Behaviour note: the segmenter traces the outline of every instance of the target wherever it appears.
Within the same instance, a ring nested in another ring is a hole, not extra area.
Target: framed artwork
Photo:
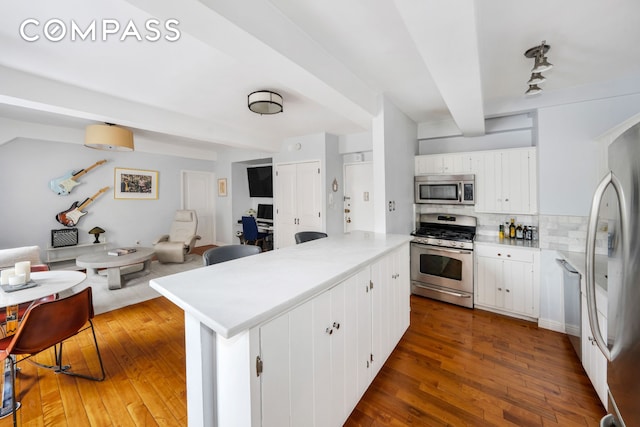
[[[150,170],[129,169],[121,168],[115,168],[114,189],[114,199],[138,199],[153,200],[158,199],[158,172]]]
[[[227,196],[227,179],[225,178],[221,178],[223,179],[218,179],[218,195],[221,196]]]

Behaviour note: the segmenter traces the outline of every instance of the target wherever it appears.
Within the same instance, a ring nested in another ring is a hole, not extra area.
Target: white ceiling
[[[118,123],[152,139],[216,148],[227,146],[274,152],[285,138],[321,132],[344,134],[368,131],[382,94],[417,123],[437,124],[455,122],[461,133],[470,136],[484,133],[484,117],[534,109],[538,107],[640,92],[640,57],[636,51],[640,36],[640,3],[636,0],[539,0],[534,3],[517,0],[247,0],[239,1],[217,0],[112,0],[108,1],[64,0],[3,1],[0,5],[0,118],[82,129],[87,123],[102,122]],[[545,40],[551,47],[548,57],[555,67],[547,73],[542,95],[524,97],[533,60],[525,58],[523,52]],[[179,20],[180,39],[174,42],[137,40],[132,36],[120,41],[126,24],[132,20],[143,37],[151,34],[144,28],[148,18]],[[278,92],[284,97],[284,114],[262,117],[247,110],[247,94],[260,88]],[[52,19],[61,19],[70,34],[72,20],[83,30],[93,21],[97,21],[96,40],[71,40],[69,34],[57,43],[44,38],[44,25]],[[121,25],[120,31],[103,42],[101,24],[111,18]],[[39,41],[27,42],[19,34],[20,25],[31,17],[41,24],[26,26],[27,35],[40,35]]]

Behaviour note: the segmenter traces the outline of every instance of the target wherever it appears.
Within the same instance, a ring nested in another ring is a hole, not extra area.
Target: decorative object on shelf
[[[252,208],[251,208],[247,210],[246,213],[247,216],[254,216],[256,215],[256,211]]]
[[[87,233],[94,235],[95,237],[95,239],[93,243],[96,244],[100,243],[99,239],[100,235],[100,234],[105,233],[105,230],[97,226],[95,227],[94,227]]]
[[[65,211],[61,212],[56,215],[56,220],[60,223],[68,227],[72,227],[76,225],[81,217],[88,213],[81,210],[83,209],[96,199],[96,198],[109,189],[109,186],[103,188],[93,195],[93,196],[86,199],[78,206],[78,201],[72,203],[71,207]]]
[[[65,175],[59,178],[50,181],[50,189],[59,195],[68,195],[72,190],[76,186],[81,184],[76,180],[93,169],[107,162],[107,160],[102,160],[95,163],[91,166],[85,169],[82,169],[78,171],[70,171]]]
[[[225,197],[227,196],[227,179],[225,178],[220,178],[222,179],[218,179],[218,196]]]
[[[337,192],[338,190],[338,183],[336,178],[335,177],[332,183],[332,190],[333,192]]]
[[[134,253],[138,250],[135,248],[116,248],[118,249],[109,250],[107,254],[111,256],[120,256]]]
[[[529,87],[525,94],[528,95],[534,95],[542,92],[542,89],[538,85],[547,80],[541,73],[550,70],[553,66],[553,64],[549,63],[545,55],[550,50],[550,45],[546,44],[546,41],[542,41],[541,45],[530,48],[524,53],[525,57],[534,59],[534,66],[531,71],[532,73],[528,83]]]
[[[63,229],[51,230],[51,247],[56,248],[70,246],[74,246],[78,244],[78,228],[69,228],[67,229]]]
[[[248,108],[259,115],[269,114],[267,115],[281,113],[283,110],[283,99],[281,95],[275,92],[263,90],[253,92],[248,95]]]
[[[129,130],[109,123],[91,125],[87,126],[85,132],[85,146],[91,148],[112,151],[134,151],[133,133]]]
[[[122,168],[115,168],[114,188],[115,186],[114,199],[138,199],[151,200],[158,199],[158,172],[151,170],[128,169]]]

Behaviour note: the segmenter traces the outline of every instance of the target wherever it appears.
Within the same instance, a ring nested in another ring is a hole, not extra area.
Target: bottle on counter
[[[532,236],[532,240],[537,241],[539,236],[538,235],[538,230],[536,226],[532,226],[531,229]]]
[[[505,235],[504,234],[504,227],[501,223],[499,226],[499,233],[498,235],[499,239],[504,239]]]
[[[512,238],[516,238],[516,227],[514,221],[515,221],[514,218],[511,218],[511,221],[509,227],[509,237]]]
[[[524,231],[524,239],[527,240],[532,240],[532,227],[530,226],[524,226],[523,229],[524,227],[523,233]]]
[[[522,224],[518,223],[516,229],[516,239],[523,239],[524,237]]]

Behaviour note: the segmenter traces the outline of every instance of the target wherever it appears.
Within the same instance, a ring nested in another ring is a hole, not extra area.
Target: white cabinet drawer
[[[532,250],[513,248],[505,245],[504,247],[496,246],[492,246],[476,245],[475,249],[476,255],[500,259],[534,263],[534,253]]]

